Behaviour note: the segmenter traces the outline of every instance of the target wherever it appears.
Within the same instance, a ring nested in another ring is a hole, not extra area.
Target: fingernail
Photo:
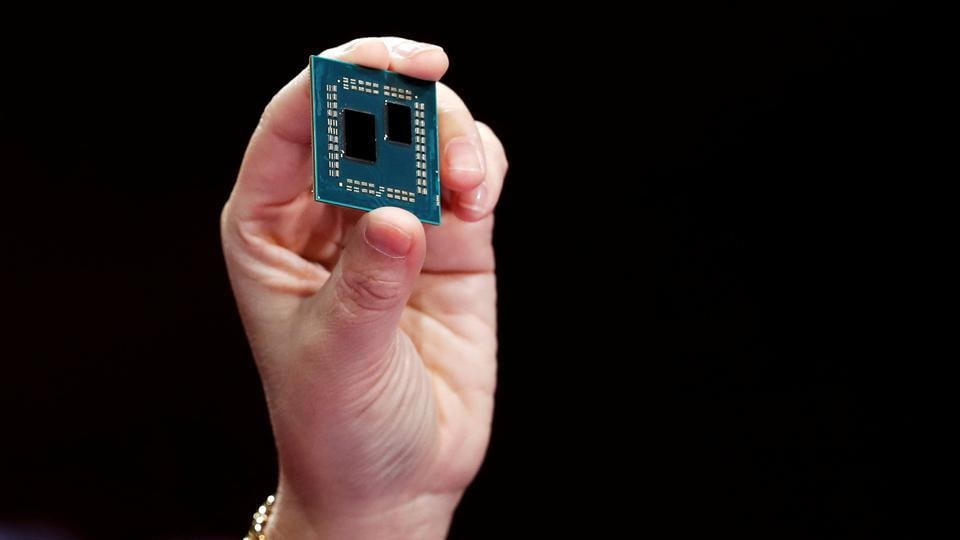
[[[471,173],[482,172],[482,163],[480,159],[480,152],[476,145],[466,137],[462,137],[451,140],[447,145],[445,151],[448,161],[449,168],[452,170],[462,171]]]
[[[413,41],[404,41],[399,43],[398,43],[392,47],[392,51],[399,56],[407,58],[411,57],[420,52],[427,50],[442,50],[441,48],[435,45]]]
[[[356,38],[337,47],[331,48],[333,49],[329,49],[324,53],[331,52],[337,54],[343,54],[347,52],[351,51],[364,42],[364,38]]]
[[[486,207],[487,187],[483,183],[472,190],[458,194],[458,205],[463,208],[471,212],[478,213],[483,212]]]
[[[371,219],[367,224],[364,230],[364,240],[375,250],[391,258],[404,258],[410,251],[413,244],[413,238],[405,231],[388,222],[378,221]]]

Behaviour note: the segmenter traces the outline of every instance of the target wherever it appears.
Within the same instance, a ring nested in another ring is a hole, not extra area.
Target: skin
[[[442,83],[438,86],[443,226],[424,226],[410,213],[397,208],[383,208],[367,213],[314,202],[310,190],[312,179],[309,78],[305,69],[273,97],[250,141],[235,187],[222,212],[221,233],[230,280],[265,389],[281,467],[277,499],[267,532],[270,539],[331,538],[444,538],[456,505],[477,472],[488,445],[496,379],[496,328],[494,255],[491,243],[494,210],[508,165],[502,145],[488,126],[475,122],[460,98]],[[449,59],[441,48],[397,38],[363,38],[321,53],[332,58],[437,81],[447,69]]]

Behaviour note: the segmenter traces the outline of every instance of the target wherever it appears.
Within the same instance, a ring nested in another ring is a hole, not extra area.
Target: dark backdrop
[[[3,337],[0,391],[5,436],[0,451],[0,522],[53,525],[84,538],[239,537],[253,509],[274,486],[276,465],[261,390],[231,297],[218,240],[218,214],[235,177],[248,135],[273,92],[304,66],[307,55],[360,35],[397,34],[440,43],[453,59],[447,82],[502,136],[512,165],[497,220],[501,365],[493,439],[484,467],[459,508],[453,538],[577,535],[589,537],[731,533],[786,538],[872,536],[897,526],[909,504],[897,496],[909,474],[895,450],[912,418],[901,405],[910,387],[880,355],[898,352],[907,339],[894,319],[893,265],[904,245],[905,193],[884,187],[911,167],[913,70],[903,49],[899,9],[875,5],[868,10],[689,9],[682,13],[636,15],[570,13],[524,24],[495,13],[481,20],[452,15],[440,24],[401,25],[307,12],[250,26],[203,23],[117,25],[108,31],[74,24],[4,43],[0,146]]]

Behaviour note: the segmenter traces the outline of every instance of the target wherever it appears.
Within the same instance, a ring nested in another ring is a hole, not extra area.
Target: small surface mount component
[[[314,159],[314,200],[369,211],[382,206],[394,206],[407,209],[424,222],[440,225],[440,193],[436,90],[436,83],[407,77],[393,72],[363,67],[313,55],[310,62],[313,109],[312,127]]]

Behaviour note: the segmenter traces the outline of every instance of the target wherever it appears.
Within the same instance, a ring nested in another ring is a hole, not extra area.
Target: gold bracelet
[[[243,540],[267,540],[265,533],[268,520],[271,514],[275,499],[274,494],[267,497],[265,503],[259,507],[257,511],[253,515],[253,521],[249,531]]]

